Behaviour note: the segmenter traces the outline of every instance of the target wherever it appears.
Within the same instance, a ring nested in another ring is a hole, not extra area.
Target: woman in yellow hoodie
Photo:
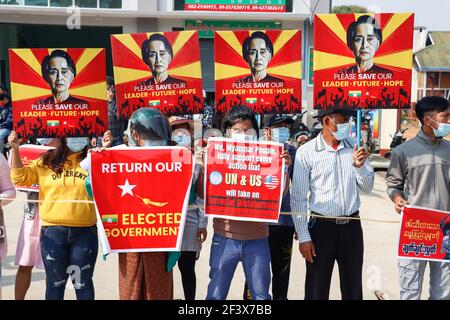
[[[93,204],[89,203],[89,198],[85,187],[85,183],[88,173],[80,167],[79,163],[86,155],[88,147],[88,138],[71,138],[59,139],[58,146],[53,150],[49,150],[39,159],[24,167],[20,159],[19,150],[20,140],[13,130],[8,139],[11,146],[11,176],[13,183],[23,186],[30,186],[38,183],[40,187],[39,197],[40,203],[39,209],[42,222],[41,235],[41,252],[43,259],[47,278],[46,283],[46,300],[63,300],[67,279],[70,273],[78,300],[94,300],[94,288],[92,279],[98,251],[98,243],[95,210]]]

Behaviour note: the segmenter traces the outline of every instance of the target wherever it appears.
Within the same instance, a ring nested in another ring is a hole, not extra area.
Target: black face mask
[[[0,101],[2,101],[6,98],[6,94],[2,93],[4,94],[0,94]]]

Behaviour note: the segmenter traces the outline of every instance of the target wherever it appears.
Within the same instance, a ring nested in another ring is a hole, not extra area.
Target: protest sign
[[[202,78],[198,35],[196,31],[182,31],[178,32],[124,34],[111,35],[111,39],[117,103],[119,114],[123,117],[129,118],[134,111],[142,107],[152,107],[160,109],[166,116],[175,115],[201,113],[203,109]]]
[[[219,31],[215,32],[214,44],[215,48],[215,59],[216,109],[217,113],[226,113],[236,105],[244,105],[250,107],[256,113],[292,113],[301,112],[301,77],[302,73],[301,50],[301,30],[279,30],[247,31]]]
[[[406,206],[403,211],[401,225],[398,250],[398,258],[402,258],[437,261],[450,261],[450,212],[441,211],[413,206]]]
[[[188,203],[194,164],[191,152],[187,148],[177,147],[152,147],[150,148],[117,148],[91,154],[91,165],[92,187],[98,219],[103,222],[100,226],[102,247],[105,252],[177,251],[180,249]]]
[[[13,109],[13,127],[23,137],[74,137],[101,136],[108,128],[106,85],[106,61],[104,49],[76,48],[72,49],[9,49],[10,63],[11,90]]]

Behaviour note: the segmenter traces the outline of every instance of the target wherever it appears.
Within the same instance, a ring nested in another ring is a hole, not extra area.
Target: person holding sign
[[[142,59],[149,67],[152,73],[152,77],[141,83],[138,85],[149,86],[159,84],[187,84],[184,80],[179,79],[169,76],[168,71],[169,65],[173,58],[173,50],[172,46],[166,37],[161,34],[152,34],[149,38],[142,43],[141,51],[142,53]]]
[[[2,207],[10,203],[14,199],[16,195],[16,191],[11,181],[10,174],[10,169],[7,161],[5,157],[0,153],[0,300],[1,298],[1,290],[2,282],[1,284],[2,266],[2,261],[6,256],[7,251],[6,236]]]
[[[360,205],[359,191],[371,192],[374,182],[374,173],[367,159],[368,155],[364,148],[357,149],[355,140],[350,138],[351,125],[349,121],[349,112],[342,109],[326,109],[318,111],[318,116],[323,126],[321,133],[315,138],[303,145],[297,150],[291,190],[291,203],[292,211],[297,213],[293,219],[298,236],[300,252],[306,261],[306,267],[305,300],[328,300],[332,274],[335,262],[339,265],[342,299],[347,300],[362,300],[363,235],[360,220],[352,218],[358,218]],[[306,215],[309,210],[316,216],[310,218],[308,223]]]
[[[388,194],[394,203],[396,212],[401,214],[403,207],[407,204],[443,211],[450,211],[450,142],[442,138],[450,135],[450,107],[447,99],[436,96],[422,98],[416,105],[415,112],[422,126],[416,137],[395,148],[386,177]],[[421,260],[399,259],[398,263],[400,278],[400,299],[405,300],[420,300],[423,281],[427,260]],[[436,261],[430,261],[430,300],[450,300],[450,263],[443,263]]]
[[[214,235],[212,241],[210,257],[210,279],[206,300],[225,300],[227,296],[236,267],[240,260],[243,265],[245,276],[250,292],[251,298],[255,300],[268,300],[272,298],[269,293],[270,277],[270,252],[268,242],[268,222],[241,221],[228,219],[214,218],[213,223]],[[224,130],[227,137],[240,141],[257,140],[258,127],[255,115],[250,108],[243,106],[235,106],[226,116],[224,122]],[[286,166],[290,166],[290,154],[285,150],[281,156],[286,161]]]
[[[195,300],[196,290],[196,280],[195,265],[202,248],[202,243],[206,240],[207,234],[207,219],[204,214],[203,208],[197,208],[193,209],[188,209],[183,234],[183,238],[181,246],[181,255],[178,261],[178,265],[181,275],[185,300]],[[173,116],[168,119],[172,129],[172,141],[178,145],[188,148],[193,152],[194,120]],[[204,174],[203,163],[196,161],[192,182],[189,205],[196,205],[203,206],[204,202],[203,198],[204,180]]]
[[[43,260],[47,278],[45,296],[47,300],[63,300],[68,274],[73,274],[72,280],[78,300],[93,300],[95,296],[94,291],[93,276],[98,250],[98,242],[95,211],[93,205],[84,201],[90,200],[85,187],[85,182],[88,173],[80,167],[81,160],[86,156],[88,148],[88,141],[87,137],[60,139],[56,148],[48,151],[39,159],[31,162],[27,167],[23,166],[19,152],[20,140],[16,132],[12,131],[8,139],[11,146],[11,175],[13,182],[17,185],[30,187],[39,183],[40,188],[39,198],[42,202],[39,207],[39,212],[42,224],[40,241]]]
[[[44,269],[44,265],[42,259],[39,238],[41,227],[41,222],[39,216],[39,204],[34,201],[39,199],[39,192],[37,191],[26,191],[27,199],[32,201],[25,203],[24,208],[24,215],[17,242],[15,261],[15,265],[18,266],[15,282],[15,300],[24,300],[28,290],[31,284],[33,268]],[[37,141],[40,145],[52,147],[56,147],[59,143],[59,139],[51,138],[38,138]]]
[[[128,252],[124,253],[119,253],[119,295],[121,300],[169,300],[173,299],[173,272],[166,269],[168,258],[168,252]],[[167,146],[171,138],[171,129],[168,120],[158,109],[152,108],[140,108],[133,113],[130,118],[130,138],[136,147],[157,146]]]

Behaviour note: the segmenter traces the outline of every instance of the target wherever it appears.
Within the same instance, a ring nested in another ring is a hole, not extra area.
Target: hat
[[[312,118],[318,118],[320,119],[328,115],[338,113],[342,114],[346,116],[356,116],[356,111],[355,109],[351,109],[333,108],[328,108],[324,109],[319,109],[317,115]]]
[[[173,126],[186,123],[193,129],[194,125],[194,120],[187,117],[177,116],[171,116],[169,119],[169,123],[172,128]]]
[[[292,124],[294,123],[294,119],[293,121],[292,117],[280,114],[274,114],[269,120],[266,126],[268,127],[285,122],[287,122],[288,124]]]

